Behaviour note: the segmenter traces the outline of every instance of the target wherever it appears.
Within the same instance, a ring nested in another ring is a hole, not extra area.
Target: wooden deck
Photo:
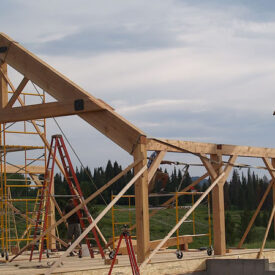
[[[238,258],[247,259],[252,259],[256,257],[259,250],[253,249],[245,249],[237,250],[233,250],[225,256],[207,256],[206,251],[200,251],[184,252],[183,258],[180,260],[176,259],[175,250],[164,250],[157,254],[141,273],[141,274],[148,275],[180,274],[189,273],[196,271],[205,270],[205,263],[206,259],[217,258],[223,258],[234,259]],[[94,259],[88,257],[84,257],[80,259],[76,256],[72,257],[67,257],[61,266],[55,270],[53,274],[64,275],[103,275],[108,274],[110,265],[105,265],[104,262],[98,254]],[[52,264],[60,255],[61,252],[53,254],[49,259],[43,259],[40,264],[36,259],[29,263],[28,255],[21,255],[18,259],[11,263],[5,263],[3,260],[0,264],[0,274],[3,275],[34,275],[43,274],[47,270],[47,266]],[[113,274],[132,274],[127,255],[118,256],[118,265],[114,266]],[[263,254],[264,258],[269,259],[269,262],[275,262],[275,249],[266,249]]]

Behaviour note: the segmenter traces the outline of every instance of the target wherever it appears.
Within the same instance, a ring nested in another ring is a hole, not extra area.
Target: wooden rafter
[[[59,102],[63,102],[70,98],[71,100],[84,99],[90,100],[92,102],[96,105],[106,110],[102,112],[98,112],[79,114],[78,115],[125,150],[131,154],[140,136],[146,136],[143,132],[115,112],[110,108],[106,108],[106,105],[99,100],[89,94],[70,80],[61,74],[20,45],[3,33],[0,33],[0,46],[9,48],[6,52],[0,53],[0,61],[5,62],[23,75],[49,94]]]

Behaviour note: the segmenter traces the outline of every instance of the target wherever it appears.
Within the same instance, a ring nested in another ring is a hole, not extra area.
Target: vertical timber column
[[[213,188],[212,195],[213,220],[213,225],[214,247],[214,251],[215,255],[225,255],[226,253],[225,227],[224,204],[224,181],[223,179]],[[211,154],[210,159],[215,162],[213,163],[212,164],[215,169],[218,177],[220,175],[222,171],[222,166],[218,164],[221,163],[222,159],[222,155],[212,155]],[[213,178],[212,181],[214,180]]]
[[[55,216],[55,206],[52,200],[50,200],[50,205],[49,210],[50,208],[49,215],[50,213],[48,220],[48,227],[56,223]],[[50,233],[52,234],[48,234],[49,249],[52,250],[56,250],[56,239],[52,236],[56,236],[56,230],[57,229],[53,228]],[[54,196],[55,194],[55,186],[54,181],[53,181],[51,189],[51,196]]]
[[[148,174],[147,169],[140,178],[136,181],[135,186],[135,196],[136,218],[136,225],[137,247],[137,259],[138,263],[142,263],[146,258],[149,253],[150,232],[149,223],[149,214],[148,191]],[[143,159],[134,169],[135,174],[145,165],[147,165],[147,158],[146,141],[146,137],[141,136],[137,145],[133,153],[134,160]]]
[[[7,83],[6,81],[0,73],[0,108],[4,108],[7,105],[8,101],[8,94]],[[6,63],[2,63],[1,65],[0,63],[0,67],[4,74],[7,75],[7,65]]]
[[[5,243],[5,229],[4,231],[5,225],[5,214],[4,216],[5,210],[5,206],[3,201],[4,199],[4,184],[5,184],[3,175],[4,171],[3,161],[2,163],[3,158],[1,156],[0,161],[0,174],[1,172],[0,181],[1,179],[0,186],[0,194],[1,198],[0,207],[0,230],[1,230],[0,234],[1,242],[1,246],[4,251]],[[8,102],[8,89],[6,80],[3,77],[1,73],[0,75],[0,109],[4,108]],[[0,61],[0,67],[4,74],[7,74],[7,64]],[[0,136],[0,143],[1,147],[3,145],[2,140],[2,134],[3,126],[4,125],[0,124],[0,131],[1,129]]]

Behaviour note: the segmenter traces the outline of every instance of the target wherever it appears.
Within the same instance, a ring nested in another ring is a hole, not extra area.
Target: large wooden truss
[[[269,189],[273,188],[273,194],[275,194],[273,183],[275,179],[275,149],[245,146],[241,146],[161,139],[147,138],[145,133],[115,112],[113,108],[101,100],[94,97],[88,93],[13,40],[4,34],[0,34],[0,123],[13,122],[23,120],[31,120],[42,118],[69,115],[77,115],[94,127],[134,157],[134,164],[130,166],[134,171],[136,176],[127,187],[135,183],[136,209],[137,247],[138,261],[144,267],[161,246],[180,224],[177,224],[164,240],[155,249],[150,256],[150,244],[149,219],[154,213],[149,214],[148,203],[148,184],[153,177],[167,152],[190,154],[196,155],[208,172],[200,178],[210,177],[213,184],[209,188],[205,194],[212,193],[214,233],[214,248],[215,254],[222,255],[226,253],[223,186],[238,157],[246,157],[261,158],[266,168],[269,172],[273,180]],[[57,101],[48,103],[25,106],[19,96],[29,80],[53,97]],[[22,74],[23,78],[16,89],[7,75],[7,64]],[[158,151],[157,156],[148,170],[147,168],[147,151]],[[94,226],[111,206],[109,205],[101,216],[95,219]],[[14,94],[8,99],[8,85]],[[41,135],[43,142],[49,147],[46,137]],[[20,103],[20,107],[13,107],[16,101]],[[184,216],[180,221],[181,223],[188,217]],[[166,204],[170,203],[173,199],[172,197]],[[114,182],[112,181],[104,189]],[[192,186],[199,182],[195,181]],[[91,197],[95,198],[96,194]]]

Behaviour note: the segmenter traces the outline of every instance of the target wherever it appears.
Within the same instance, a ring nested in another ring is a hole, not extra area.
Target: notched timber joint
[[[74,110],[76,111],[80,111],[84,110],[84,100],[82,99],[78,99],[74,101]]]
[[[4,46],[5,47],[0,47],[0,53],[5,53],[8,49],[8,47]]]
[[[143,135],[139,135],[139,136],[136,143],[133,145],[132,150],[130,153],[132,155],[136,148],[138,144],[146,144],[147,142],[147,136]]]

